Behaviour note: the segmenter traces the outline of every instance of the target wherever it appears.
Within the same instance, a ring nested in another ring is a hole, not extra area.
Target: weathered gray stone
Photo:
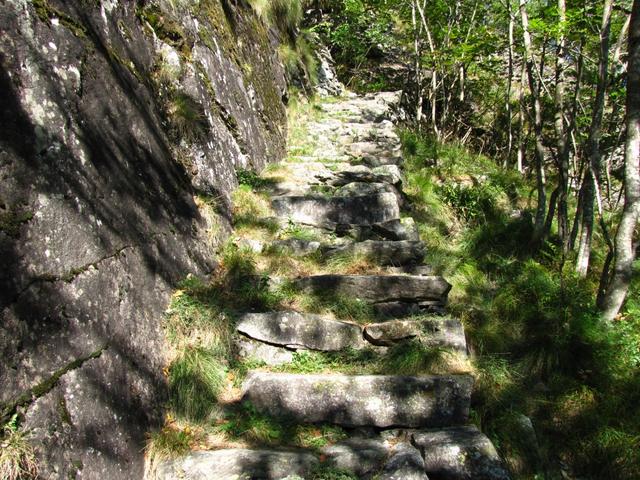
[[[509,480],[510,476],[490,440],[474,426],[464,426],[426,431],[417,431],[412,433],[412,443],[421,450],[424,460],[426,473],[442,480]]]
[[[311,293],[325,293],[329,292],[360,299],[373,303],[395,301],[419,302],[425,300],[432,300],[445,304],[451,285],[440,276],[383,275],[318,275],[301,278],[295,281],[295,285],[302,290]]]
[[[402,340],[420,335],[423,329],[423,322],[419,321],[403,320],[393,320],[387,322],[372,324],[365,327],[365,338],[375,345],[386,346],[390,346]]]
[[[242,337],[235,340],[238,357],[246,359],[251,359],[263,362],[267,365],[274,366],[291,362],[293,359],[293,351],[288,349],[275,346]]]
[[[291,348],[304,348],[325,351],[335,351],[344,349],[348,347],[361,348],[366,344],[362,336],[362,329],[359,325],[335,320],[317,315],[300,313],[293,312],[250,313],[243,315],[239,320],[236,327],[238,331],[252,338],[268,343],[285,346]]]
[[[321,454],[325,456],[328,463],[336,468],[343,469],[351,472],[360,477],[365,477],[380,470],[389,452],[389,445],[380,439],[356,438],[351,438],[333,445],[328,446],[321,448]]]
[[[395,195],[391,193],[380,193],[380,194],[355,197],[335,197],[329,198],[318,196],[314,197],[308,196],[286,196],[273,198],[272,205],[277,214],[288,218],[293,222],[326,228],[334,228],[340,224],[368,225],[387,222],[399,218],[400,214],[398,201]]]
[[[412,320],[393,320],[386,322],[371,324],[365,328],[365,337],[372,343],[376,345],[389,346],[402,340],[413,337],[419,337],[425,345],[442,347],[466,353],[466,343],[463,326],[458,319],[434,317],[430,319]]]
[[[385,271],[389,274],[407,274],[424,276],[428,276],[435,275],[435,269],[428,265],[405,265],[397,267],[388,267]]]
[[[270,247],[276,249],[287,250],[296,255],[305,255],[313,253],[319,250],[321,246],[321,243],[317,241],[313,241],[297,239],[287,239],[285,240],[279,240],[271,243]]]
[[[425,465],[419,450],[407,443],[402,443],[397,445],[393,454],[384,467],[382,473],[376,478],[379,480],[428,480],[425,470]]]
[[[304,478],[318,463],[316,456],[309,452],[290,450],[255,450],[236,448],[213,451],[204,451],[194,452],[185,457],[164,462],[158,467],[156,479],[161,480],[232,480],[251,479],[280,480],[290,475],[298,475]]]
[[[396,219],[378,224],[372,226],[374,232],[384,238],[392,240],[405,240],[416,241],[420,240],[419,233],[413,219],[407,217],[400,220]]]
[[[323,255],[328,258],[338,255],[363,255],[380,265],[404,265],[419,262],[423,260],[425,253],[425,247],[423,243],[419,241],[380,241],[369,240],[362,242],[351,243],[340,246],[328,248],[323,251]]]
[[[434,300],[432,301],[421,301],[417,303],[398,301],[378,303],[373,305],[374,311],[377,319],[385,319],[404,318],[419,315],[428,315],[426,314],[442,315],[446,314],[445,304],[441,301]]]
[[[261,240],[247,238],[238,239],[235,243],[240,248],[249,250],[254,253],[261,253],[264,248],[264,244]]]
[[[333,195],[338,196],[359,196],[375,194],[387,192],[399,195],[397,191],[393,186],[385,183],[352,182],[338,188]]]
[[[371,426],[380,427],[403,426],[440,426],[464,423],[468,417],[473,378],[468,376],[426,376],[418,377],[365,375],[367,376],[281,374],[261,372],[251,372],[243,386],[243,400],[249,401],[260,411],[274,416],[288,418],[297,422],[326,422],[349,426]]]
[[[362,163],[370,167],[377,167],[385,165],[396,165],[401,166],[404,160],[400,154],[396,152],[381,152],[371,155],[363,155],[360,159]]]
[[[374,183],[386,183],[392,185],[400,186],[402,182],[402,176],[397,165],[388,165],[377,167],[372,169],[363,165],[356,165],[335,173],[333,176],[327,179],[327,183],[334,186],[342,186],[353,182]]]

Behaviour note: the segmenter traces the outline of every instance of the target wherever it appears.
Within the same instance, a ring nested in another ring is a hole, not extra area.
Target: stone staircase
[[[301,224],[325,233],[327,241],[291,239],[274,241],[269,247],[281,249],[293,257],[316,254],[326,259],[347,255],[363,255],[383,268],[381,275],[321,274],[293,279],[292,286],[302,293],[357,298],[371,306],[376,315],[365,325],[320,315],[291,311],[246,313],[237,320],[239,355],[259,360],[268,365],[287,365],[295,351],[334,352],[369,349],[382,356],[389,347],[411,340],[420,342],[427,349],[440,349],[466,358],[467,350],[463,327],[460,321],[444,314],[451,284],[422,264],[425,250],[412,219],[400,217],[403,202],[400,142],[391,121],[398,96],[388,92],[321,104],[322,118],[308,126],[314,141],[314,152],[291,156],[289,162],[283,165],[287,175],[272,187],[272,208],[282,225]],[[298,424],[329,424],[342,426],[350,434],[345,440],[316,449],[236,448],[193,452],[185,457],[164,462],[156,471],[159,479],[271,479],[318,478],[318,466],[327,465],[353,473],[354,478],[401,479],[508,480],[509,476],[489,439],[468,422],[473,376],[456,372],[413,376],[329,373],[305,374],[255,369],[246,376],[241,388],[242,402],[248,402],[257,412]]]

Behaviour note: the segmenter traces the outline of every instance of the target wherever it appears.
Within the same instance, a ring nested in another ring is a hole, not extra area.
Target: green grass
[[[193,432],[189,429],[182,429],[172,425],[166,426],[156,432],[149,434],[145,448],[145,478],[154,478],[156,470],[162,462],[188,454],[196,438]]]
[[[0,438],[0,478],[7,480],[26,480],[38,478],[38,465],[36,460],[35,451],[29,440],[29,433],[21,429],[18,424],[18,416],[14,415],[8,423],[3,428],[2,436]]]
[[[448,308],[463,320],[469,341],[477,354],[475,369],[477,378],[473,418],[492,438],[512,469],[515,478],[554,478],[559,475],[560,462],[571,467],[574,477],[640,479],[640,458],[637,454],[640,437],[640,417],[635,406],[640,399],[640,329],[639,295],[632,293],[621,320],[608,329],[600,324],[594,302],[603,242],[599,237],[595,240],[593,273],[583,280],[574,276],[569,262],[563,262],[554,236],[538,251],[531,251],[532,213],[528,195],[533,186],[515,172],[503,170],[490,159],[470,153],[457,145],[443,145],[409,132],[401,132],[406,161],[407,191],[414,203],[414,216],[427,247],[427,260],[453,284]],[[394,367],[410,371],[429,357],[419,354],[420,344],[402,346],[406,351],[398,353]],[[531,447],[523,447],[521,426],[513,418],[531,417],[540,445],[540,456],[530,456]],[[638,292],[638,279],[631,292]]]
[[[250,444],[263,445],[301,447],[316,450],[344,439],[346,435],[343,429],[337,426],[327,425],[300,425],[285,418],[277,418],[258,412],[248,401],[228,408],[226,415],[219,421],[214,430],[225,435],[229,441],[242,441]]]
[[[213,351],[200,347],[188,347],[170,364],[168,379],[169,383],[170,403],[171,408],[179,417],[196,422],[200,422],[207,419],[215,407],[218,395],[225,385],[226,381],[226,368],[220,358]]]

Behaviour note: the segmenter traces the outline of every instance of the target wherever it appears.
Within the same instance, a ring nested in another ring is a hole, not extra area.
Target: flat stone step
[[[388,222],[400,218],[400,211],[397,197],[393,193],[385,192],[372,195],[353,197],[333,197],[329,198],[320,196],[288,196],[274,197],[271,203],[276,214],[289,219],[293,222],[326,228],[335,229],[337,225],[343,224],[358,225],[368,225]]]
[[[463,324],[457,319],[446,317],[434,317],[427,320],[395,320],[367,325],[364,332],[365,338],[375,345],[384,346],[390,346],[405,339],[418,336],[422,342],[428,346],[441,347],[465,353],[467,349]]]
[[[323,256],[329,258],[342,255],[349,256],[363,255],[380,265],[407,265],[421,262],[424,258],[426,251],[424,243],[420,241],[380,241],[368,240],[363,242],[351,243],[334,247],[323,248]]]
[[[435,427],[465,423],[468,417],[473,378],[465,375],[425,376],[418,377],[373,375],[357,376],[323,374],[315,375],[257,372],[251,372],[243,385],[243,400],[251,402],[259,412],[301,423],[331,423],[346,426],[368,426],[384,428],[395,426],[418,427]]]
[[[353,166],[347,169],[342,170],[335,173],[327,180],[327,183],[334,186],[342,186],[353,182],[376,183],[386,183],[392,185],[400,185],[402,182],[402,175],[397,165],[390,164],[371,168],[363,165]]]
[[[316,456],[310,452],[293,450],[270,450],[264,449],[256,450],[235,448],[212,451],[198,451],[177,459],[166,461],[159,465],[156,476],[157,480],[228,480],[251,479],[279,480],[292,475],[297,475],[303,477],[311,471],[319,462]]]
[[[295,286],[305,292],[322,294],[333,293],[353,298],[357,298],[372,303],[398,301],[410,302],[435,301],[441,304],[446,303],[447,296],[452,286],[443,277],[439,276],[385,275],[317,275],[298,279],[294,282]]]
[[[491,441],[474,426],[459,426],[438,430],[418,431],[411,433],[411,441],[421,452],[424,459],[426,473],[434,478],[446,480],[509,480],[510,476]]]
[[[242,316],[235,327],[239,332],[260,341],[295,349],[302,348],[324,351],[338,351],[349,347],[359,349],[368,344],[363,337],[363,330],[359,325],[335,320],[318,315],[297,313],[299,312],[290,312],[249,313]]]

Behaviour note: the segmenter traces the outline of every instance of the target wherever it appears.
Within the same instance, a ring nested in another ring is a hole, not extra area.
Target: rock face
[[[331,229],[335,229],[336,225],[368,225],[387,222],[394,219],[399,219],[400,215],[398,200],[394,194],[385,192],[377,194],[354,197],[335,197],[331,198],[303,196],[289,196],[277,197],[272,200],[273,209],[277,214],[287,218],[294,222]]]
[[[314,466],[318,464],[318,460],[312,453],[300,451],[259,450],[237,449],[196,452],[174,461],[165,462],[159,467],[156,479],[161,480],[180,480],[184,479],[195,480],[228,480],[251,479],[279,480],[289,476],[297,475],[303,477],[312,470]]]
[[[414,302],[426,300],[432,300],[442,303],[446,303],[446,298],[451,286],[446,280],[438,276],[384,275],[316,275],[296,280],[295,285],[303,291],[314,293],[333,293],[363,300],[373,303],[394,301],[399,300]]]
[[[491,441],[474,426],[461,426],[432,431],[416,432],[412,433],[412,442],[423,454],[426,473],[434,477],[449,480],[509,480],[510,476],[504,467]]]
[[[473,378],[466,376],[429,376],[417,377],[385,376],[307,375],[252,372],[243,385],[243,399],[251,402],[258,410],[273,416],[287,418],[299,422],[325,422],[348,426],[372,426],[379,427],[404,426],[438,426],[464,423],[468,416]]]
[[[365,343],[362,334],[362,328],[358,325],[334,320],[317,315],[307,314],[302,314],[295,312],[274,312],[272,313],[251,313],[243,315],[238,322],[236,328],[239,332],[260,341],[291,348],[302,348],[325,351],[335,351],[344,349],[348,347],[361,348]]]
[[[235,168],[261,168],[270,159],[278,159],[284,153],[285,113],[281,99],[285,89],[284,76],[268,31],[244,3],[208,1],[206,10],[197,2],[85,2],[80,0],[35,2],[18,0],[2,3],[0,18],[0,239],[0,318],[0,403],[7,404],[41,382],[50,386],[21,408],[40,456],[43,478],[142,478],[144,433],[163,419],[159,408],[167,395],[161,367],[166,364],[160,322],[173,285],[188,273],[205,274],[212,268],[210,238],[224,236],[229,217],[229,194],[236,184]],[[207,236],[214,223],[197,208],[195,194],[218,197],[222,229]],[[60,369],[67,371],[55,384],[46,383]]]

